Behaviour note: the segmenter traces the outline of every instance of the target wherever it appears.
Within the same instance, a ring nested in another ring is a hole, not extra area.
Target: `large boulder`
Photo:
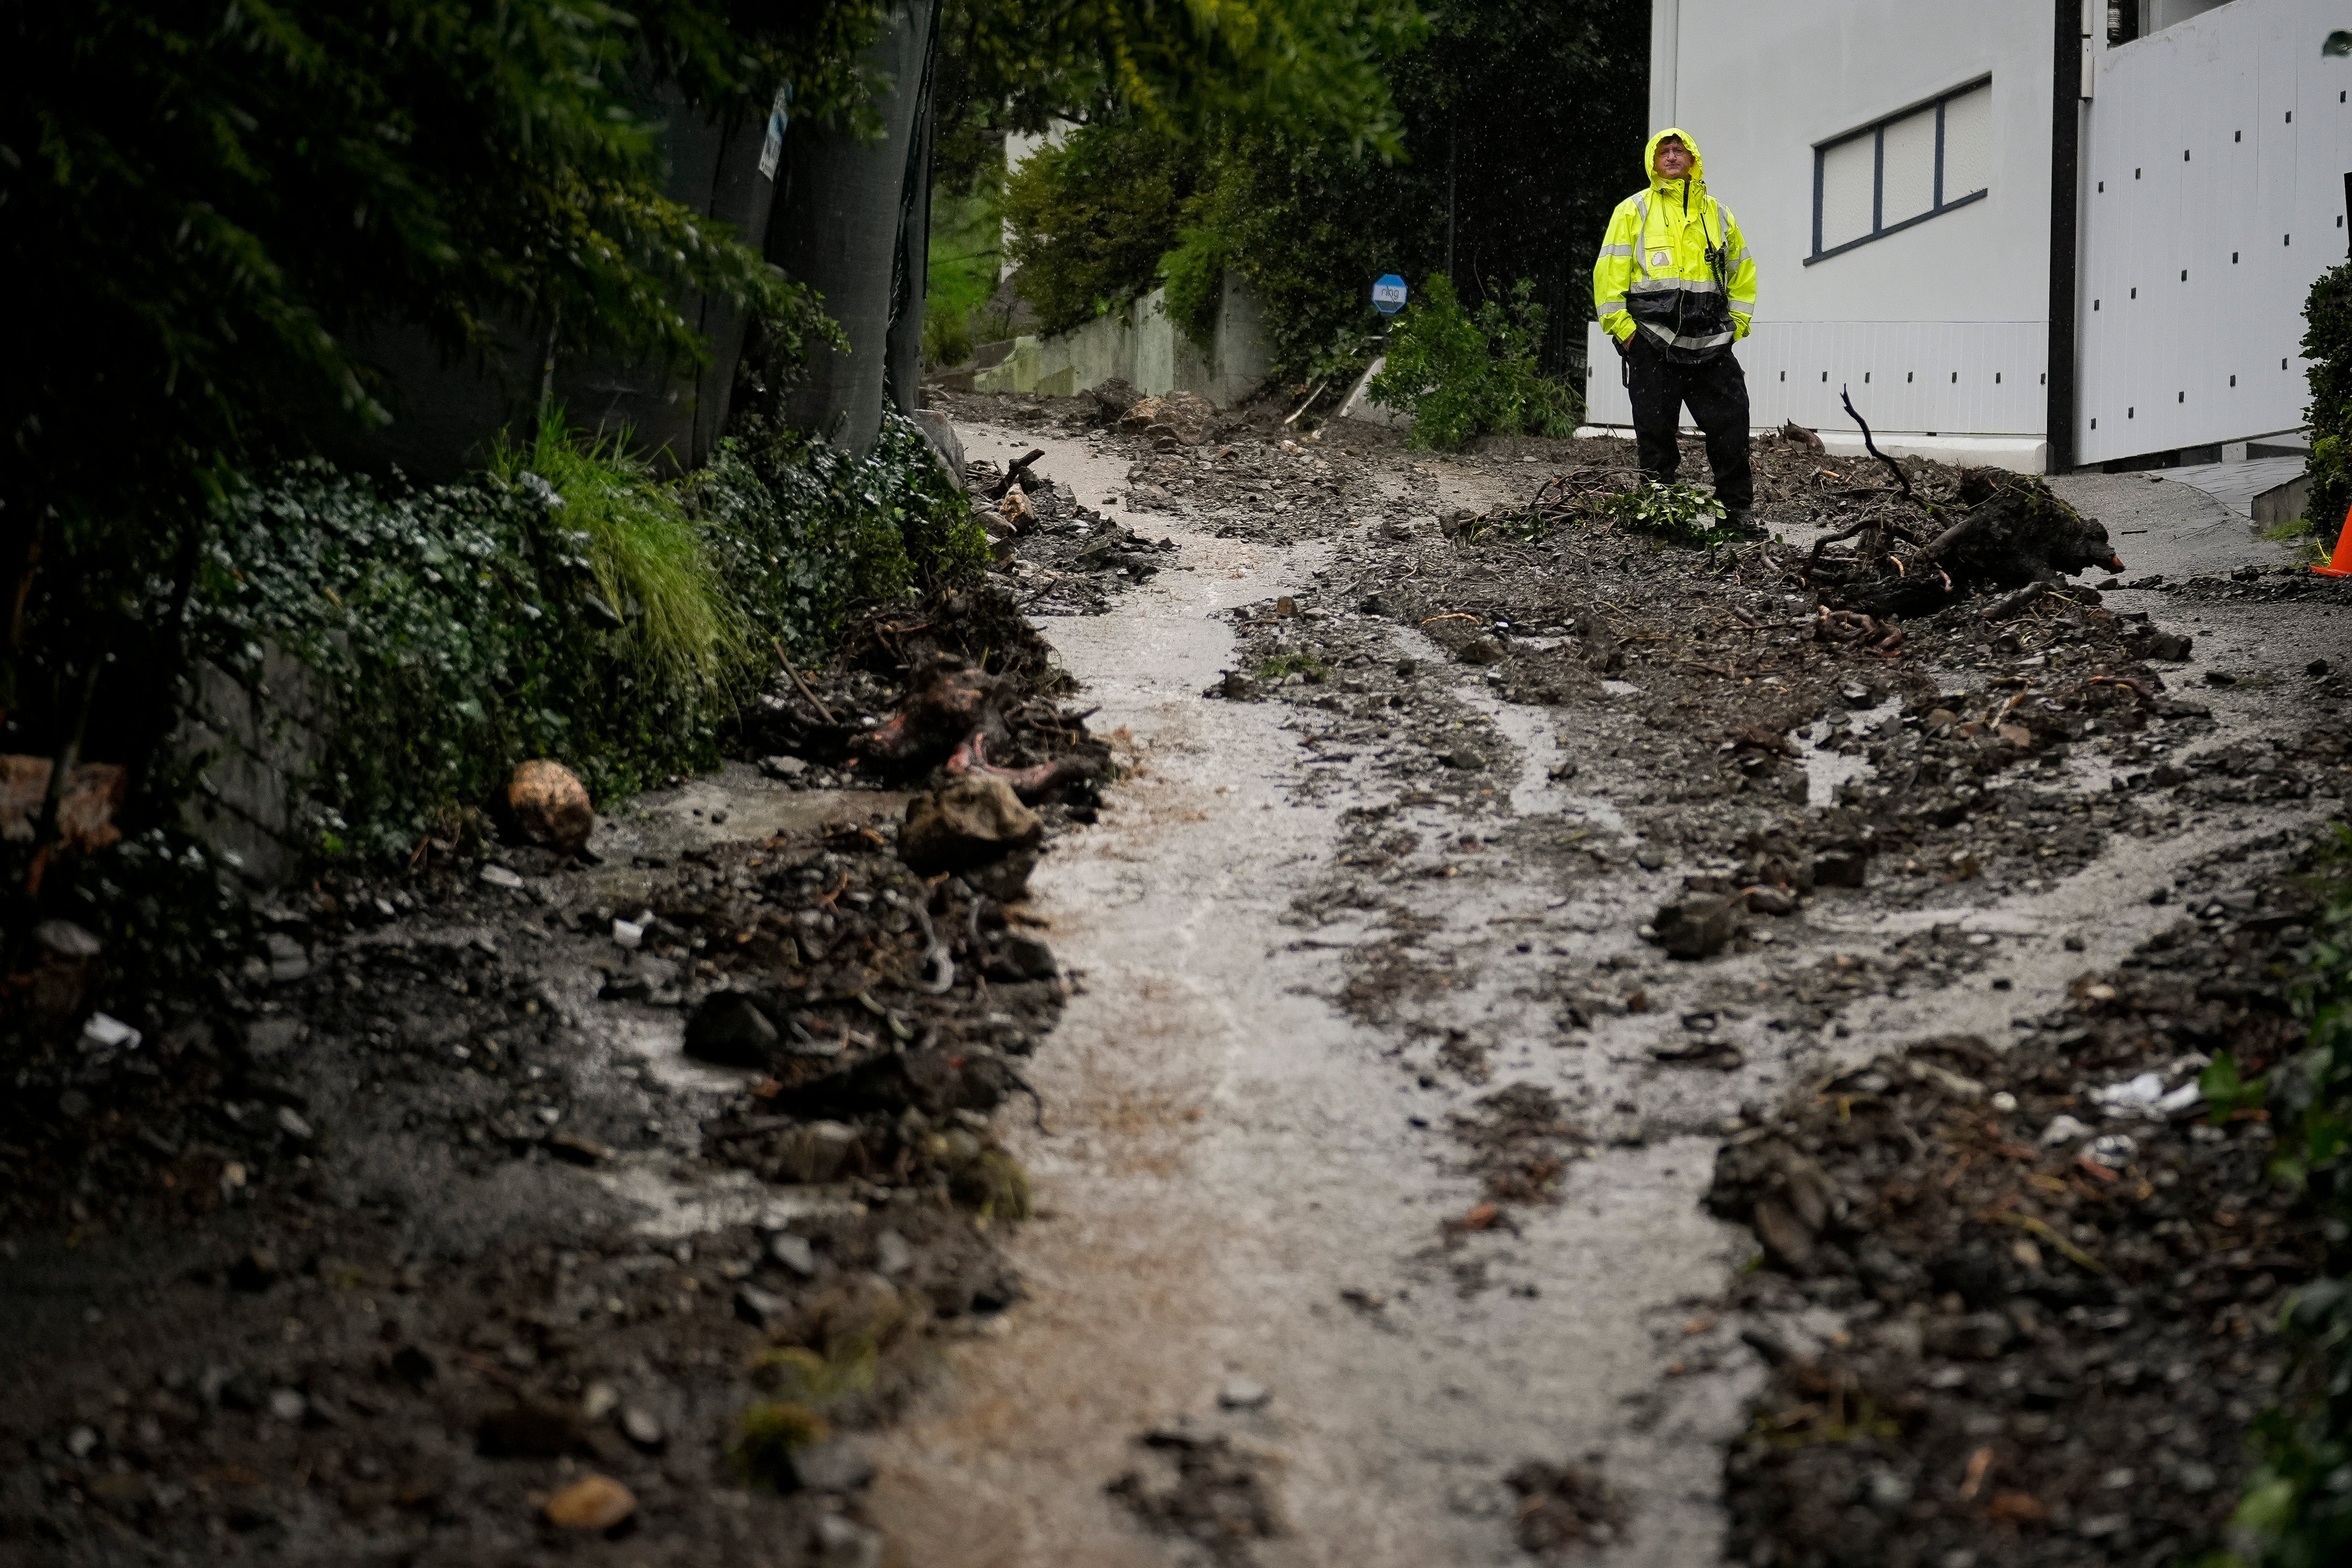
[[[506,807],[517,831],[529,841],[568,854],[576,853],[586,843],[593,826],[593,807],[583,782],[564,766],[547,758],[526,760],[516,768],[506,791]]]

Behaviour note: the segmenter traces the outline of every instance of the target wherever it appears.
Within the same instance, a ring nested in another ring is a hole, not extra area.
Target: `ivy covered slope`
[[[675,771],[713,764],[725,750],[736,709],[783,646],[809,655],[826,646],[852,608],[927,583],[966,580],[984,565],[986,541],[912,423],[891,417],[872,455],[862,459],[757,419],[687,480],[661,484],[614,441],[583,437],[551,421],[529,447],[508,447],[479,477],[429,491],[397,494],[314,460],[292,465],[260,482],[236,482],[221,505],[192,607],[194,651],[253,685],[261,682],[266,649],[283,650],[317,675],[323,755],[301,784],[310,845],[325,857],[406,855],[426,833],[488,800],[517,760],[551,756],[575,768],[600,803]]]

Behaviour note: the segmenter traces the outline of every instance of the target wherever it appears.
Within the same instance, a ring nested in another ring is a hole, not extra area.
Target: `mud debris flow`
[[[881,609],[820,669],[784,662],[743,715],[738,761],[578,826],[561,779],[518,780],[509,841],[447,839],[401,879],[322,881],[261,909],[249,960],[206,996],[56,1040],[0,1103],[11,1334],[0,1538],[75,1563],[236,1553],[245,1560],[1004,1564],[2143,1563],[2209,1544],[2243,1472],[2240,1436],[2278,1368],[2275,1303],[2312,1267],[2312,1237],[2261,1176],[2263,1124],[2202,1120],[2198,1062],[2225,1040],[2254,1067],[2284,1044],[2309,845],[2347,791],[2342,591],[2289,576],[2168,486],[1845,463],[1793,429],[1758,444],[1764,541],[1684,549],[1629,527],[1627,444],[1507,440],[1441,459],[1370,425],[1287,426],[1279,399],[1234,412],[1110,386],[1075,399],[947,397],[995,555],[985,584]],[[43,933],[27,995],[67,1019],[106,955],[69,929]]]

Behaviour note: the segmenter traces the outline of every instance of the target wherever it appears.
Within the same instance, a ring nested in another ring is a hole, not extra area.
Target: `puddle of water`
[[[1847,755],[1822,748],[1829,738],[1832,727],[1828,719],[1819,719],[1804,732],[1790,731],[1790,739],[1803,748],[1802,763],[1808,776],[1808,806],[1823,807],[1834,804],[1837,788],[1850,780],[1875,775],[1864,754]],[[1852,711],[1850,724],[1854,731],[1865,733],[1900,713],[1903,706],[1900,697],[1892,697],[1874,707]]]

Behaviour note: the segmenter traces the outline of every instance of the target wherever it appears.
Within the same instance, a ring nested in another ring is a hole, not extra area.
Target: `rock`
[[[289,1387],[280,1387],[271,1391],[267,1397],[267,1407],[270,1416],[278,1420],[290,1424],[299,1423],[307,1411],[308,1402],[300,1392]]]
[[[815,1186],[835,1180],[857,1142],[856,1129],[838,1121],[816,1121],[793,1129],[775,1147],[775,1180]]]
[[[1738,894],[1693,896],[1661,907],[1652,923],[1653,939],[1671,956],[1696,958],[1709,956],[1727,944],[1740,928],[1746,903]]]
[[[730,989],[711,992],[698,1004],[687,1025],[684,1051],[689,1057],[726,1067],[763,1068],[779,1047],[780,1034],[774,1023],[748,993]]]
[[[302,1116],[289,1106],[278,1106],[275,1113],[275,1123],[284,1134],[299,1142],[309,1143],[315,1135],[311,1127]]]
[[[1017,934],[1007,936],[1003,944],[1002,962],[992,966],[992,977],[1001,977],[1013,981],[1052,979],[1059,974],[1058,966],[1049,946],[1035,937]]]
[[[524,879],[509,868],[493,863],[484,863],[478,873],[478,879],[487,884],[507,890],[519,890],[525,886]]]
[[[626,950],[636,951],[642,945],[646,929],[643,924],[616,917],[612,925],[612,938],[616,945]]]
[[[803,1280],[814,1279],[817,1271],[816,1260],[813,1246],[807,1239],[789,1232],[778,1231],[769,1238],[767,1249],[769,1259]]]
[[[898,857],[920,874],[928,875],[990,863],[1017,850],[1034,848],[1043,837],[1043,822],[1019,800],[1011,784],[1001,779],[965,773],[933,793],[918,796],[908,803],[898,842]]]
[[[1265,1385],[1249,1378],[1237,1376],[1227,1380],[1221,1388],[1218,1397],[1219,1405],[1225,1409],[1254,1410],[1264,1407],[1270,1400],[1270,1391]]]
[[[576,776],[561,763],[539,758],[520,764],[509,780],[505,796],[508,812],[518,832],[527,841],[566,854],[576,853],[586,842],[593,827],[594,812],[588,792]]]
[[[793,1469],[803,1488],[814,1491],[845,1493],[860,1490],[873,1482],[877,1467],[845,1439],[833,1439],[796,1452],[793,1458]]]
[[[819,1568],[880,1568],[885,1560],[885,1540],[880,1532],[833,1513],[819,1515],[814,1529],[814,1560]]]
[[[2053,1119],[2041,1134],[2039,1141],[2045,1147],[2074,1142],[2088,1136],[2092,1131],[2090,1127],[2072,1115],[2061,1114]]]
[[[612,1150],[583,1134],[566,1132],[550,1134],[543,1142],[548,1152],[557,1157],[579,1166],[595,1166],[612,1157]]]
[[[1866,857],[1854,851],[1828,851],[1817,856],[1813,863],[1813,881],[1817,887],[1861,888],[1865,884]]]
[[[809,771],[810,764],[802,758],[787,755],[765,757],[760,763],[761,771],[767,777],[784,781],[797,780]]]
[[[1039,862],[1039,852],[1034,849],[1015,852],[991,864],[964,870],[963,878],[978,893],[1001,904],[1015,903],[1027,896],[1029,880]]]
[[[1455,651],[1455,657],[1459,662],[1475,666],[1488,666],[1501,663],[1507,655],[1506,650],[1493,638],[1476,637],[1465,643]]]
[[[785,1298],[745,1282],[737,1287],[733,1300],[737,1316],[755,1326],[763,1328],[781,1322],[790,1312],[792,1303]]]
[[[2323,658],[2311,660],[2305,666],[2305,674],[2315,677],[2324,677],[2329,674],[2331,667],[2328,661]]]
[[[85,1051],[108,1051],[137,1049],[144,1037],[142,1031],[101,1011],[94,1011],[84,1022],[79,1040],[79,1048]]]
[[[283,933],[272,932],[266,938],[268,978],[274,983],[289,982],[305,977],[310,974],[311,967],[309,955],[299,941]]]
[[[1753,913],[1780,916],[1792,914],[1797,906],[1795,897],[1783,888],[1759,886],[1749,889],[1745,895],[1748,907]]]
[[[894,1229],[884,1229],[876,1235],[874,1265],[877,1271],[887,1278],[894,1278],[908,1271],[914,1264],[914,1253],[908,1242]]]
[[[555,1493],[543,1507],[546,1519],[558,1528],[588,1531],[609,1531],[632,1516],[637,1508],[636,1499],[625,1485],[608,1477],[593,1473]]]
[[[103,948],[100,939],[78,924],[63,919],[50,919],[40,922],[33,930],[34,942],[51,956],[68,961],[79,962],[96,957]]]
[[[638,1448],[649,1450],[659,1449],[666,1442],[666,1431],[662,1423],[653,1412],[640,1405],[630,1404],[621,1406],[617,1422],[625,1437]]]
[[[1458,748],[1444,755],[1443,760],[1445,766],[1458,770],[1475,771],[1483,769],[1486,765],[1486,759],[1479,753],[1467,747]]]

